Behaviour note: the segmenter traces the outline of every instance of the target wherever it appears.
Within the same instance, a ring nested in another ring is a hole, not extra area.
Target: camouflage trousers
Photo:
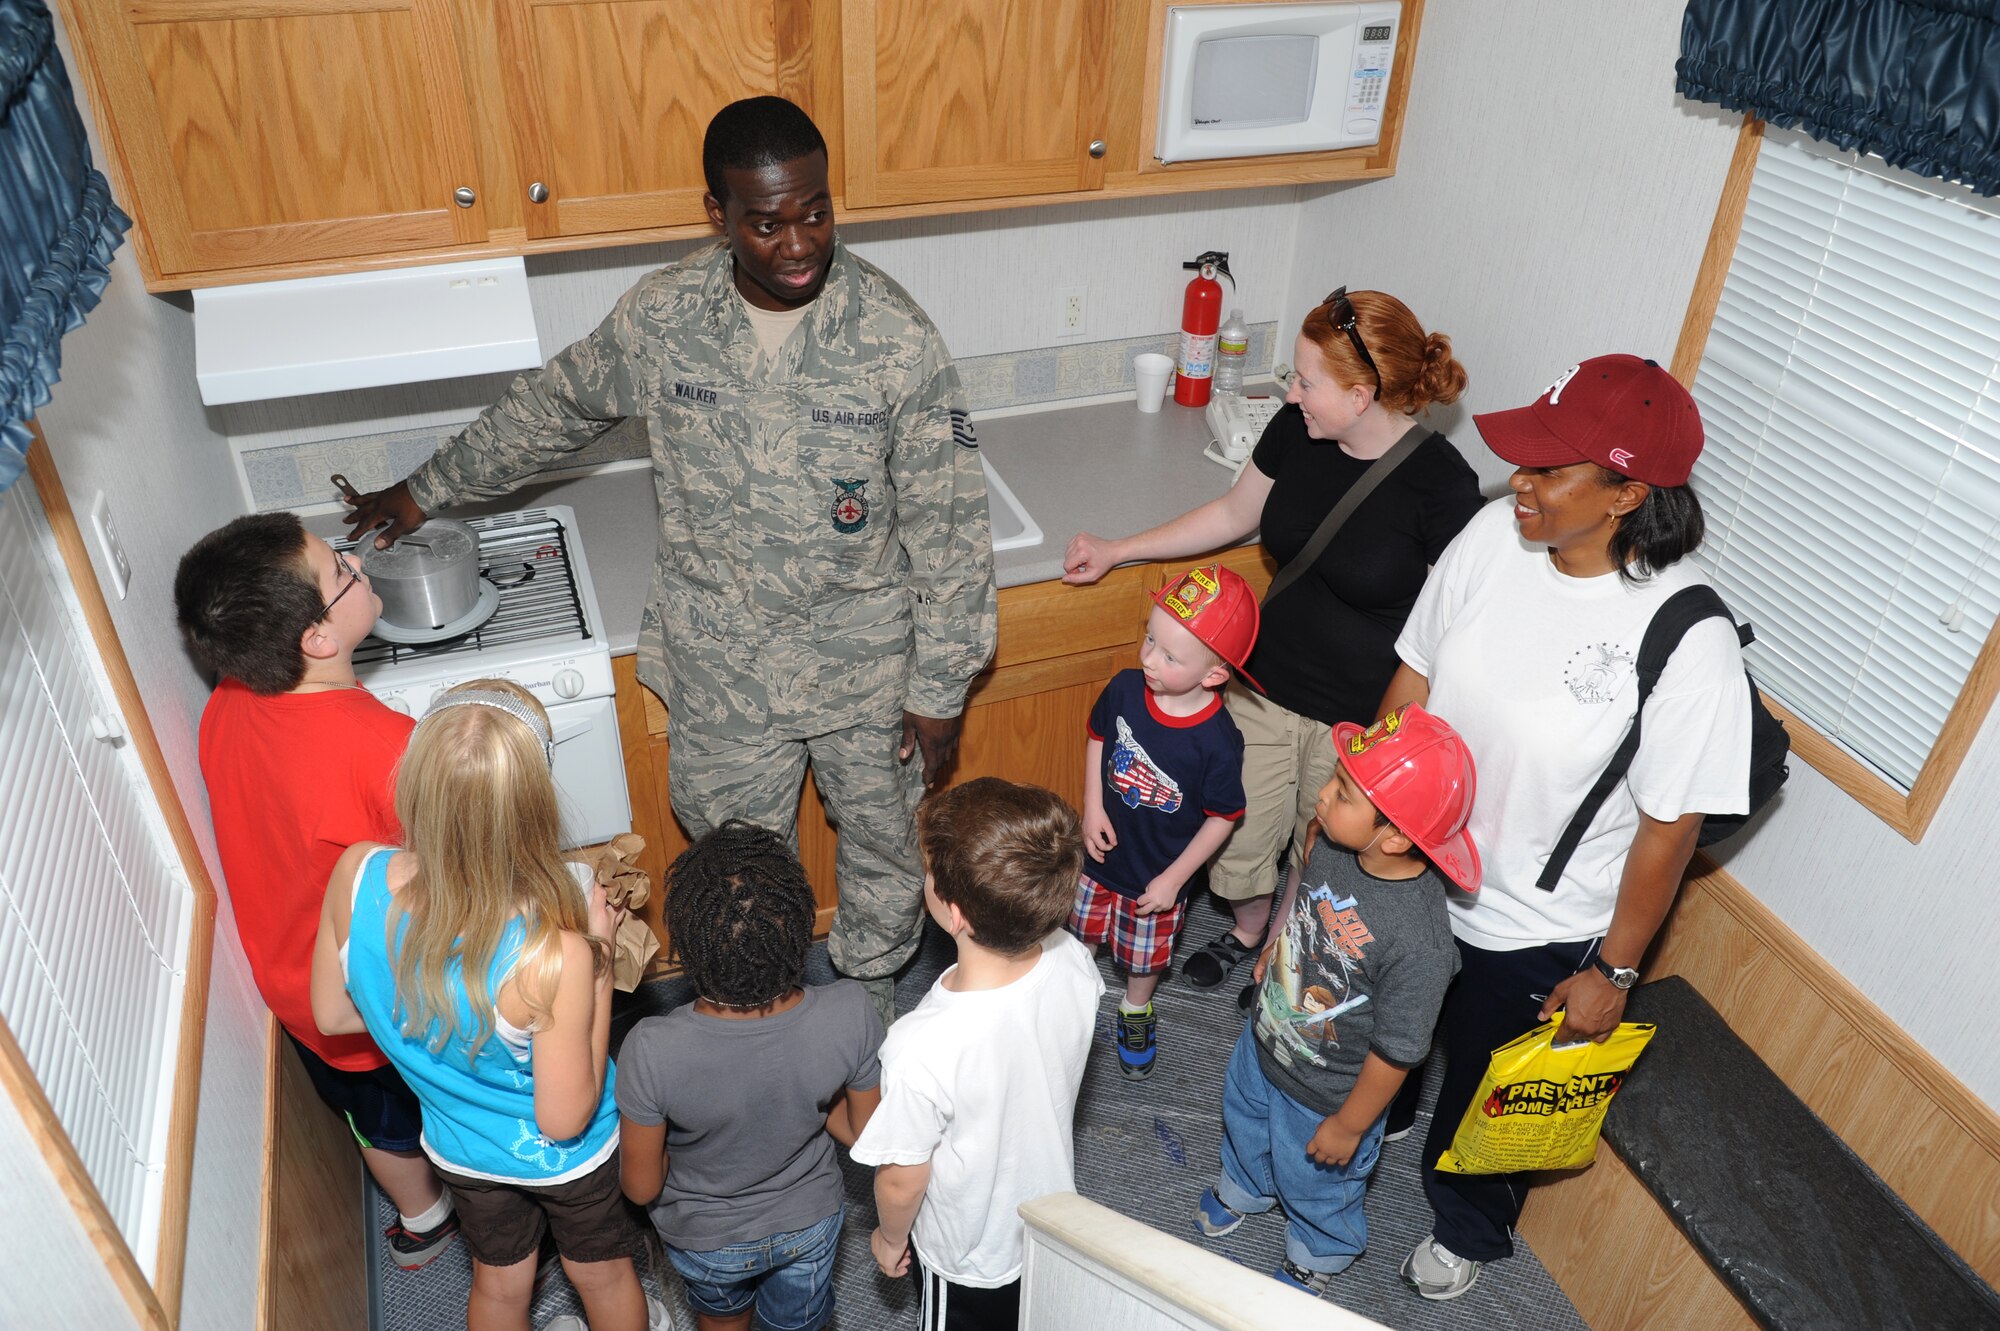
[[[839,899],[827,944],[835,970],[865,983],[887,1023],[893,1018],[893,976],[915,953],[922,929],[924,872],[915,831],[915,809],[923,793],[921,756],[900,764],[901,719],[874,721],[804,739],[726,738],[678,730],[669,715],[669,787],[672,809],[689,834],[697,837],[730,818],[741,818],[775,831],[797,849],[797,809],[808,762],[838,838],[835,867]]]

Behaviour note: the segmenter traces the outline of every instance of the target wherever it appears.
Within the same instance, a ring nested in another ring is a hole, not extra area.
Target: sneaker
[[[1234,1211],[1221,1202],[1215,1188],[1208,1188],[1199,1200],[1194,1212],[1195,1225],[1203,1235],[1210,1237],[1220,1237],[1231,1233],[1243,1223],[1245,1216]]]
[[[1453,1299],[1466,1292],[1475,1283],[1481,1263],[1459,1257],[1430,1234],[1420,1242],[1401,1266],[1401,1276],[1420,1297],[1437,1301]]]
[[[1226,931],[1189,957],[1183,967],[1183,976],[1192,987],[1199,989],[1213,988],[1223,983],[1241,962],[1253,956],[1257,950],[1254,946],[1240,942],[1232,932]]]
[[[1294,1264],[1289,1258],[1284,1258],[1272,1273],[1276,1280],[1317,1298],[1325,1294],[1331,1282],[1330,1273],[1309,1271]]]
[[[657,1298],[647,1294],[648,1331],[678,1331],[678,1325],[666,1306]],[[582,1317],[575,1314],[562,1314],[544,1324],[540,1331],[589,1331],[588,1325]]]
[[[460,1226],[455,1210],[432,1229],[420,1233],[411,1231],[398,1220],[385,1229],[384,1234],[392,1261],[403,1270],[415,1270],[424,1267],[447,1248],[458,1235]]]
[[[1409,1136],[1415,1128],[1415,1121],[1413,1117],[1410,1121],[1399,1124],[1393,1121],[1386,1125],[1383,1140],[1386,1143],[1399,1141]]]
[[[1157,1016],[1150,1002],[1143,1012],[1131,1014],[1119,1008],[1116,1017],[1117,1046],[1121,1072],[1129,1079],[1144,1079],[1152,1073],[1157,1055]]]

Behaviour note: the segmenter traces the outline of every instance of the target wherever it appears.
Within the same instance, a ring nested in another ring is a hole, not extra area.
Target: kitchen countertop
[[[1001,588],[1059,578],[1064,547],[1079,529],[1117,537],[1155,525],[1227,491],[1232,473],[1201,455],[1210,438],[1202,410],[1178,407],[1169,399],[1157,415],[1137,412],[1130,400],[987,418],[974,417],[981,450],[1044,533],[1040,544],[996,553],[996,580]],[[569,505],[576,511],[586,560],[615,656],[633,652],[654,565],[657,512],[650,469],[636,468],[563,478],[524,487],[504,499],[462,506],[448,515],[462,518],[549,504]],[[346,534],[335,513],[306,517],[307,528],[323,536]]]

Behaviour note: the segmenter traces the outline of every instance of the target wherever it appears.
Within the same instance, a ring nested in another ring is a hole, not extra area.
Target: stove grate
[[[470,633],[437,643],[418,645],[394,644],[370,635],[354,652],[355,665],[392,664],[452,657],[516,643],[553,643],[590,640],[592,633],[579,596],[570,555],[571,534],[543,509],[466,520],[479,533],[481,574],[499,588],[501,602],[490,620]],[[353,550],[355,542],[343,538],[332,543],[337,550]]]

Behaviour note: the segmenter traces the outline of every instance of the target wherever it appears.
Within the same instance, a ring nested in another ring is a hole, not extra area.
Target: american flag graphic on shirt
[[[1111,782],[1128,808],[1137,808],[1143,805],[1171,813],[1180,810],[1183,798],[1181,788],[1170,776],[1159,768],[1137,741],[1123,716],[1116,719],[1117,736],[1111,762]]]

